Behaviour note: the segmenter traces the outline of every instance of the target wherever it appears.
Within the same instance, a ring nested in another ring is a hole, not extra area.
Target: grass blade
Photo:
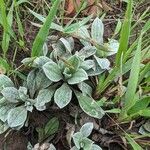
[[[133,138],[131,138],[127,133],[126,136],[125,136],[128,141],[132,147],[133,149],[134,150],[143,150],[143,149],[138,143],[137,144]]]
[[[120,40],[120,44],[118,52],[116,56],[116,66],[120,67],[118,66],[120,66],[120,62],[122,53],[123,53],[123,56],[126,52],[128,47],[130,32],[131,28],[132,12],[133,0],[129,0],[128,3],[128,5],[125,17],[124,22],[122,26],[121,34],[120,37],[121,35]]]
[[[140,68],[141,54],[141,50],[142,38],[143,34],[141,34],[139,38],[137,49],[135,53],[135,55],[133,59],[133,62],[131,68],[130,76],[128,82],[127,90],[125,96],[124,106],[120,115],[120,118],[121,120],[125,119],[127,115],[127,111],[134,105],[136,101],[135,99],[135,95],[138,83],[139,76],[140,72]]]
[[[51,26],[51,24],[55,15],[57,11],[57,9],[61,0],[56,0],[53,5],[47,17],[45,22],[39,31],[37,35],[33,44],[31,56],[33,57],[35,56],[39,56],[41,53],[43,45],[48,35],[50,26]]]

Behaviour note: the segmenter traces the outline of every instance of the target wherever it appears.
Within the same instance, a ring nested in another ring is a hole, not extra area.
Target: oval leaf
[[[13,87],[14,85],[10,78],[9,79],[6,75],[0,74],[0,91],[5,87]]]
[[[88,76],[86,72],[82,69],[78,69],[72,76],[69,80],[68,78],[68,83],[71,84],[76,84],[88,79]]]
[[[52,89],[42,89],[41,91],[40,89],[38,96],[37,95],[37,100],[35,105],[37,110],[42,110],[40,108],[44,106],[45,106],[46,103],[50,102],[52,97],[54,93],[54,90]]]
[[[57,89],[54,95],[54,100],[56,104],[57,104],[59,108],[63,108],[64,107],[71,101],[72,95],[72,91],[66,83],[65,83],[58,89]]]
[[[88,137],[91,133],[93,129],[93,124],[94,123],[90,122],[85,124],[81,127],[80,131],[84,137]]]
[[[78,97],[79,104],[83,111],[88,114],[88,115],[96,118],[101,119],[104,115],[105,114],[103,110],[94,100],[95,99],[93,99],[89,97],[81,95],[83,94],[77,93],[76,92],[77,99]]]
[[[49,62],[47,63],[42,67],[44,72],[48,79],[49,78],[51,81],[56,82],[57,82],[62,79],[62,76],[61,71],[57,64],[54,62]]]
[[[97,17],[93,22],[92,25],[91,29],[91,33],[92,39],[96,41],[98,44],[102,44],[103,42],[104,27],[104,26],[101,20]]]
[[[1,92],[2,94],[6,99],[6,100],[10,101],[8,102],[16,103],[19,101],[17,100],[21,98],[19,98],[19,93],[17,89],[13,87],[8,87],[4,88]]]
[[[8,125],[12,128],[20,126],[24,124],[26,120],[27,116],[27,111],[24,106],[19,106],[21,107],[18,107],[11,109],[9,113],[8,112],[7,122],[8,120]]]

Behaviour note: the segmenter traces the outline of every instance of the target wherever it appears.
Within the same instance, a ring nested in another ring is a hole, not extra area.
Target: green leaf
[[[27,111],[24,106],[21,106],[11,109],[9,113],[8,114],[7,120],[8,122],[9,127],[14,128],[15,127],[22,126],[25,122],[27,118]]]
[[[86,96],[87,95],[91,97],[92,93],[92,89],[89,85],[84,82],[82,82],[78,84],[78,88],[81,90],[82,94]]]
[[[18,91],[20,99],[25,102],[26,101],[28,100],[29,96],[27,94],[27,88],[25,87],[20,86]]]
[[[85,96],[84,96],[80,93],[76,93],[77,98],[79,102],[79,104],[83,111],[89,115],[90,116],[100,119],[104,116],[105,112],[103,110],[96,102],[97,101],[93,101],[95,100],[89,97]]]
[[[1,92],[2,94],[6,99],[6,100],[13,103],[17,103],[19,99],[20,99],[18,90],[16,88],[12,87],[8,87],[4,88]]]
[[[8,114],[10,111],[15,105],[11,104],[5,104],[1,106],[0,107],[0,120],[4,122],[6,122]]]
[[[114,35],[116,35],[120,32],[122,24],[122,23],[120,19],[118,19],[117,25],[115,29]]]
[[[65,48],[70,54],[72,52],[72,48],[69,42],[64,38],[63,38],[58,39],[62,42],[65,47]]]
[[[128,140],[131,145],[133,149],[134,150],[143,150],[143,149],[140,145],[135,142],[133,138],[132,139],[129,135],[125,134],[127,135],[125,136],[127,140]]]
[[[116,56],[116,66],[120,66],[121,58],[122,54],[124,55],[127,51],[129,40],[131,27],[132,15],[133,0],[129,0],[125,16],[124,21],[122,27],[120,38],[120,43],[119,41],[120,44],[118,52]]]
[[[35,80],[36,85],[36,89],[39,90],[45,88],[46,88],[51,85],[52,81],[49,80],[45,75],[43,71],[44,70],[39,70],[39,72],[37,72]]]
[[[140,70],[141,53],[142,35],[142,33],[139,38],[139,40],[138,44],[137,49],[134,56],[131,68],[130,76],[128,82],[127,91],[126,91],[124,103],[125,103],[121,113],[120,116],[121,119],[125,119],[123,118],[126,117],[126,114],[129,109],[136,103],[135,95],[138,83],[138,81]]]
[[[56,104],[57,104],[59,108],[63,108],[64,107],[68,104],[69,104],[70,100],[71,102],[72,95],[72,91],[69,86],[65,83],[58,89],[57,89],[54,95],[54,100]]]
[[[104,27],[104,26],[101,20],[97,17],[93,22],[92,25],[91,29],[91,33],[92,39],[98,43],[98,44],[102,44],[103,42]]]
[[[80,141],[80,145],[83,149],[87,150],[91,150],[92,146],[94,142],[91,140],[87,138],[83,138],[81,142]]]
[[[27,86],[29,90],[31,98],[33,98],[35,93],[37,90],[42,90],[40,89],[46,88],[52,83],[45,75],[43,71],[44,70],[33,70],[28,74],[27,79]]]
[[[91,46],[91,43],[86,41],[86,38],[90,39],[90,35],[86,26],[83,26],[79,28],[79,30],[77,31],[77,35],[84,39],[80,39],[80,41],[84,46]],[[85,40],[84,40],[85,39]]]
[[[103,149],[98,146],[99,145],[94,144],[92,146],[92,150],[101,150]]]
[[[82,62],[80,66],[80,68],[84,69],[86,71],[90,69],[95,67],[95,63],[94,60],[86,60]]]
[[[57,11],[57,9],[61,0],[56,0],[51,9],[46,19],[46,20],[38,33],[33,44],[31,56],[33,57],[35,56],[39,56],[41,53],[43,45],[48,35],[50,26],[51,26],[52,21]]]
[[[52,81],[55,82],[57,82],[61,80],[62,78],[61,70],[60,69],[58,65],[54,62],[47,62],[44,66],[43,64],[43,68],[42,66],[44,72],[47,77],[48,78]]]
[[[84,59],[89,57],[95,54],[96,52],[96,50],[95,46],[85,46],[85,47],[81,49],[78,53],[76,52],[79,57]]]
[[[121,109],[117,108],[113,108],[115,109],[105,110],[106,113],[112,113],[117,114],[118,112],[118,115],[121,111]]]
[[[92,134],[93,127],[93,123],[91,122],[87,122],[89,123],[86,123],[81,127],[80,132],[83,136],[83,137],[87,137],[90,136],[91,132]]]
[[[54,93],[54,89],[49,89],[51,88],[47,89],[44,89],[40,90],[38,96],[37,96],[35,105],[37,110],[41,111],[41,108],[44,108],[46,103],[47,103],[51,101]]]
[[[101,68],[102,69],[107,69],[108,71],[110,64],[110,63],[108,59],[104,58],[100,58],[96,56],[93,57],[96,59],[96,60],[98,64]]]
[[[79,69],[72,75],[73,76],[66,81],[70,84],[75,84],[79,83],[88,79],[88,76],[86,72],[82,69]]]
[[[48,137],[51,135],[55,134],[58,130],[59,126],[59,122],[58,118],[54,117],[55,118],[50,119],[46,125],[44,129],[45,133],[45,136]]]
[[[145,109],[149,106],[150,102],[150,97],[146,97],[142,99],[137,101],[134,106],[129,109],[128,111],[128,115],[132,115],[139,112],[140,111]]]
[[[4,133],[9,127],[8,126],[8,125],[1,121],[0,122],[0,134]]]
[[[37,67],[40,68],[41,67],[48,62],[51,62],[51,59],[47,58],[49,57],[44,56],[40,56],[36,58],[35,58],[32,65],[33,67]]]
[[[93,16],[89,16],[87,17],[83,19],[81,19],[83,20],[76,23],[69,25],[71,26],[66,26],[64,29],[64,33],[69,33],[67,34],[73,33],[77,31],[78,31],[78,29],[87,23],[92,17]]]
[[[82,142],[83,136],[80,132],[78,132],[73,135],[73,140],[75,145],[79,150],[81,148],[80,145],[81,140]]]
[[[140,111],[139,110],[139,115],[145,117],[150,117],[150,107],[146,108],[148,109],[144,109]]]
[[[14,85],[10,78],[9,79],[6,75],[0,74],[0,91],[5,87],[13,87]]]
[[[110,38],[108,45],[108,49],[109,51],[108,52],[104,52],[106,56],[110,56],[116,54],[118,52],[119,46],[119,42],[117,40],[111,39]]]
[[[4,59],[0,57],[0,70],[1,74],[5,74],[8,70],[9,72],[10,67],[7,61]],[[1,73],[1,71],[2,71],[2,72]]]
[[[69,67],[72,72],[76,71],[79,67],[80,65],[80,61],[78,56],[76,55],[74,55],[70,57],[67,61],[70,67]]]
[[[46,18],[42,16],[42,15],[35,12],[28,8],[31,14],[33,15],[42,22],[44,23],[46,20]],[[56,30],[62,32],[63,32],[63,27],[57,24],[52,22],[50,28],[51,29]]]

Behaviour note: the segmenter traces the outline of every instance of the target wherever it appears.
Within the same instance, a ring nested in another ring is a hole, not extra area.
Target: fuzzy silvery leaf
[[[35,58],[29,57],[30,58],[26,58],[21,61],[24,65],[28,65],[32,64]]]
[[[26,108],[27,111],[32,112],[33,110],[33,105],[27,105]]]
[[[13,103],[17,103],[19,99],[20,99],[18,90],[16,88],[12,87],[8,87],[4,88],[1,92],[2,94],[6,99],[6,100]]]
[[[50,57],[52,60],[57,59],[58,55],[60,57],[61,55],[61,57],[65,55],[66,53],[66,51],[62,43],[60,42],[52,44],[53,51],[51,52]]]
[[[47,43],[44,43],[42,51],[44,56],[46,56],[48,52],[48,48]]]
[[[7,99],[2,96],[0,96],[0,106],[2,106],[8,103],[8,101],[6,100]]]
[[[77,33],[79,37],[80,35],[80,37],[84,39],[80,39],[80,42],[85,46],[91,46],[91,43],[86,41],[87,40],[83,40],[91,37],[90,36],[90,35],[88,31],[86,26],[82,26],[81,29],[80,27]]]
[[[52,98],[54,93],[54,89],[49,89],[51,88],[47,89],[44,89],[40,90],[38,96],[37,95],[35,106],[37,110],[41,111],[41,107],[42,109],[44,105],[45,106],[46,103],[50,102]]]
[[[70,46],[72,50],[73,51],[75,43],[74,44],[74,40],[73,37],[69,37],[65,39],[70,43]]]
[[[82,62],[80,66],[82,69],[87,70],[88,70],[94,67],[95,65],[94,60],[86,60]]]
[[[81,140],[82,142],[83,136],[80,132],[78,132],[74,134],[73,137],[73,141],[76,147],[79,149],[81,148],[80,144]]]
[[[42,67],[44,72],[48,79],[49,78],[51,81],[56,82],[57,82],[61,80],[62,78],[61,70],[60,69],[58,65],[54,62],[49,62],[47,63]]]
[[[20,107],[16,107],[10,110],[10,112],[8,114],[7,120],[9,127],[13,128],[16,127],[23,125],[25,123],[27,116],[27,111],[24,106],[18,106]]]
[[[80,147],[84,149],[85,150],[91,150],[92,146],[94,142],[91,140],[87,138],[83,138],[81,142],[80,143]]]
[[[91,150],[102,150],[98,145],[94,144],[93,143],[92,148]]]
[[[98,64],[101,68],[101,69],[105,69],[106,70],[107,69],[108,70],[110,65],[110,61],[108,59],[104,58],[100,58],[96,56],[94,56],[94,57]]]
[[[49,80],[45,75],[43,71],[44,70],[38,70],[40,71],[36,73],[35,84],[36,82],[36,89],[39,90],[45,88],[46,88],[51,85],[52,81]]]
[[[9,128],[7,124],[1,121],[0,122],[0,134],[4,133],[8,128]]]
[[[71,101],[72,95],[72,91],[69,86],[65,83],[61,86],[61,87],[57,89],[54,95],[54,100],[56,104],[57,104],[59,108],[63,108],[64,107]]]
[[[68,65],[66,64],[68,68],[71,68],[69,69],[75,71],[79,68],[80,64],[80,60],[78,56],[76,55],[74,55],[70,57],[67,61]]]
[[[145,130],[149,132],[150,134],[150,120],[148,120],[143,126]]]
[[[83,137],[87,137],[92,133],[93,127],[93,123],[91,122],[87,122],[89,123],[85,123],[82,127],[81,126],[80,133],[82,133]]]
[[[79,69],[72,75],[73,76],[66,81],[70,84],[75,84],[79,83],[88,79],[88,75],[87,74],[84,70],[80,68],[81,69]]]
[[[71,150],[80,150],[75,146],[70,149]]]
[[[13,87],[14,85],[10,78],[9,79],[6,75],[0,74],[0,91],[5,87]]]
[[[33,62],[32,66],[35,67],[41,67],[48,62],[51,62],[52,60],[45,56],[40,56],[36,58]]]
[[[65,68],[63,72],[63,74],[65,78],[66,79],[67,79],[71,78],[72,74],[69,68]]]
[[[146,130],[145,129],[142,125],[139,129],[139,133],[146,136],[150,136],[150,132]]]
[[[16,106],[13,104],[6,104],[2,106],[0,106],[0,120],[4,122],[6,122],[7,118],[7,116],[10,110],[14,107]]]
[[[56,150],[56,149],[53,144],[50,144],[50,148],[49,146],[48,150]]]
[[[93,46],[85,46],[85,47],[81,49],[78,53],[78,56],[83,59],[87,58],[95,54],[96,52],[96,48]]]
[[[87,95],[91,97],[92,93],[92,89],[87,83],[83,82],[82,82],[78,84],[79,89],[81,90],[82,94],[86,96]]]
[[[118,52],[119,46],[119,42],[116,40],[112,39],[110,40],[109,41],[109,42],[107,46],[108,46],[108,48],[109,52],[106,52],[106,56],[110,56],[116,54]]]
[[[79,102],[79,104],[83,111],[90,116],[100,119],[103,117],[105,113],[103,109],[97,104],[95,100],[89,97],[85,96],[80,93],[77,93],[76,91],[76,95]]]
[[[88,38],[90,38],[90,35],[87,29],[89,27],[87,26],[82,26],[82,28],[81,26],[77,32],[77,34],[81,37],[85,39]]]
[[[93,22],[92,24],[91,31],[91,35],[92,39],[98,43],[98,44],[102,44],[103,42],[104,27],[104,26],[102,22],[100,18],[99,20],[98,16]]]
[[[25,87],[19,87],[18,94],[19,92],[19,96],[22,101],[26,101],[29,97],[27,94],[27,88]]]
[[[99,63],[96,63],[94,68],[92,68],[86,71],[89,77],[90,76],[95,76],[100,74],[104,72],[106,70],[102,69],[101,68],[98,64]]]
[[[72,48],[69,42],[64,38],[63,38],[58,39],[62,42],[66,50],[70,53],[71,53],[72,49]]]

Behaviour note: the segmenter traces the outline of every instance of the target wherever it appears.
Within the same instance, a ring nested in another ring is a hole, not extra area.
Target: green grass
[[[33,44],[31,56],[33,57],[41,55],[43,44],[44,46],[44,42],[45,42],[47,37],[49,33],[49,29],[54,18],[57,11],[57,9],[59,5],[61,0],[56,0],[53,5],[46,19],[46,20],[43,25],[40,29],[35,39]]]

